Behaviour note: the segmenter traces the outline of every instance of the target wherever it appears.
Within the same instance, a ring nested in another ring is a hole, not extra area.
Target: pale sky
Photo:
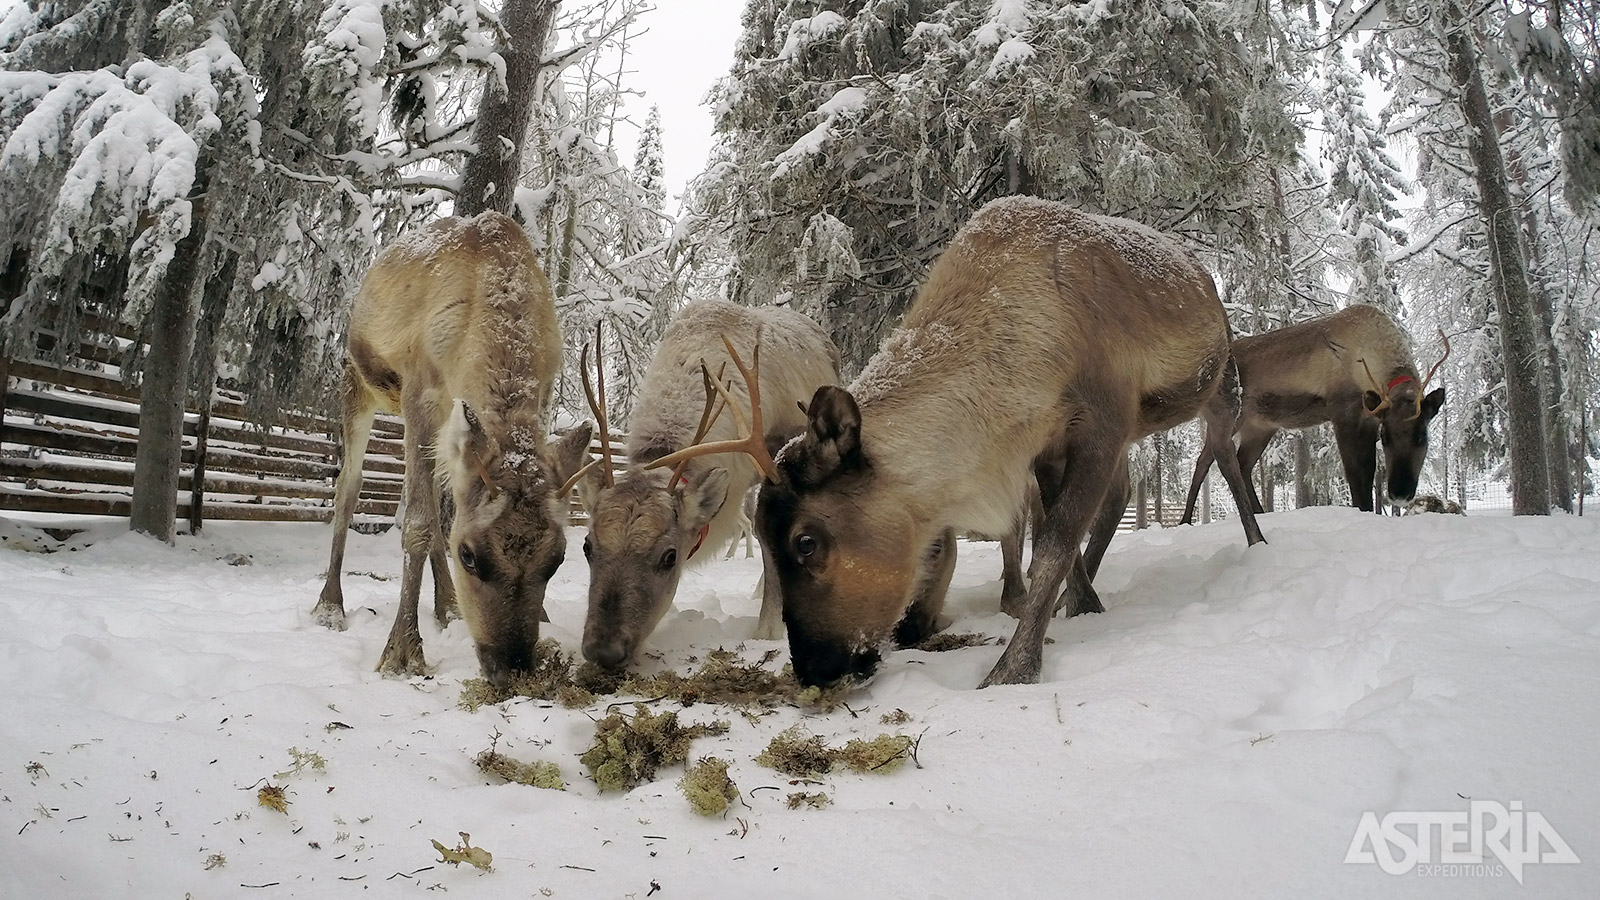
[[[663,125],[664,164],[668,198],[666,212],[675,213],[678,207],[677,199],[688,180],[702,171],[712,144],[712,116],[708,107],[701,105],[714,82],[729,72],[745,0],[656,0],[658,8],[641,16],[639,23],[644,33],[632,36],[627,67],[635,73],[625,81],[627,86],[642,93],[625,104],[630,119],[641,125],[651,104],[659,106]],[[637,127],[619,126],[618,160],[631,167],[636,147]]]

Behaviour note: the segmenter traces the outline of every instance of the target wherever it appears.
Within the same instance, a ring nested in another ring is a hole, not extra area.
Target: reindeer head
[[[438,439],[437,464],[449,498],[443,520],[458,602],[474,641],[483,673],[495,685],[504,686],[516,671],[533,667],[547,584],[564,558],[566,513],[556,487],[576,470],[585,455],[591,431],[587,425],[543,446],[529,447],[525,436],[501,423],[487,421],[459,399]]]
[[[825,386],[817,390],[808,408],[808,430],[783,448],[775,463],[777,478],[762,485],[756,517],[757,534],[779,579],[795,674],[802,684],[826,686],[847,678],[870,677],[909,607],[913,590],[925,575],[926,549],[939,537],[939,530],[913,513],[911,503],[876,473],[862,443],[860,411],[853,397],[843,388]]]
[[[589,604],[581,649],[586,659],[610,670],[627,666],[670,607],[684,566],[695,553],[710,551],[700,546],[709,524],[727,498],[729,477],[726,469],[706,467],[686,480],[664,470],[630,469],[609,486],[595,473],[580,484],[580,494],[589,513],[589,530],[583,548],[590,565]]]
[[[1440,387],[1428,392],[1427,386],[1450,353],[1449,341],[1440,330],[1444,353],[1420,383],[1410,375],[1399,372],[1386,384],[1379,384],[1370,369],[1365,369],[1371,387],[1362,394],[1363,411],[1377,421],[1388,476],[1387,495],[1397,502],[1409,502],[1415,494],[1426,457],[1428,444],[1428,424],[1438,413],[1445,399],[1445,389]]]

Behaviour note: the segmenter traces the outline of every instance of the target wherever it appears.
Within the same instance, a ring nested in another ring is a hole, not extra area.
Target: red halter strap
[[[687,555],[686,559],[691,559],[701,547],[709,531],[709,522],[700,529],[700,531],[695,543]]]
[[[1391,380],[1387,385],[1385,389],[1385,394],[1391,393],[1396,386],[1408,382],[1414,382],[1415,380],[1412,376],[1400,375]]]

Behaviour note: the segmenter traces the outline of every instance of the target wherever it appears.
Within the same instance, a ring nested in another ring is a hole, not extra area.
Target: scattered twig
[[[653,879],[650,882],[650,889],[646,895],[648,897],[661,890],[661,887],[658,882]]]
[[[920,748],[920,742],[929,729],[925,728],[914,740],[909,750],[909,755],[911,760],[918,769],[923,768],[918,757],[918,752]]]
[[[344,876],[339,876],[339,880],[346,881],[358,881],[368,877],[364,873],[363,875],[354,877]]]
[[[269,882],[271,883],[259,884],[246,884],[242,883],[239,885],[243,888],[257,889],[266,888],[274,886],[278,886],[281,882]]]
[[[769,790],[781,791],[781,788],[777,786],[772,786],[759,786],[750,789],[746,792],[752,794],[761,790]]]
[[[561,868],[578,870],[590,872],[595,872],[595,869],[587,867],[574,865],[562,865]]]

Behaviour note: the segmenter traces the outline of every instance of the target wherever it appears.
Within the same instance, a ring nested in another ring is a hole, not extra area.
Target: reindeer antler
[[[705,404],[694,436],[686,446],[693,446],[699,444],[724,409],[729,408],[726,399],[718,405],[718,395],[705,360],[702,358],[700,364],[705,395]],[[670,489],[676,489],[690,458],[686,457],[679,460],[672,473],[668,483]],[[714,384],[720,385],[726,369],[726,362],[720,368]]]
[[[766,448],[761,409],[759,378],[760,333],[758,328],[751,366],[747,367],[727,337],[723,335],[722,340],[731,358],[745,382],[751,405],[751,417],[748,423],[719,380],[713,381],[712,385],[735,417],[742,433],[740,438],[689,446],[662,457],[645,466],[646,469],[675,465],[695,457],[719,453],[742,452],[749,454],[766,479],[777,482],[779,476],[775,463]]]
[[[1375,407],[1367,409],[1363,402],[1363,408],[1368,415],[1375,415],[1392,405],[1386,389],[1382,387],[1371,371],[1364,357],[1357,359],[1362,365],[1373,391],[1379,395],[1381,402]]]
[[[594,347],[597,359],[596,373],[599,384],[598,393],[600,400],[596,401],[596,392],[590,381],[588,371],[588,344],[584,346],[580,368],[586,399],[596,418],[601,444],[604,482],[607,487],[615,487],[609,431],[605,411],[605,401],[603,367],[601,356],[601,334],[602,322],[596,322]],[[578,474],[585,474],[589,466],[585,466]],[[576,474],[570,484],[576,484]]]
[[[1446,334],[1439,327],[1438,334],[1444,348],[1444,353],[1440,358],[1429,370],[1420,387],[1416,403],[1415,412],[1409,419],[1415,419],[1421,416],[1423,399],[1434,376],[1449,356],[1451,351],[1450,343]]]

